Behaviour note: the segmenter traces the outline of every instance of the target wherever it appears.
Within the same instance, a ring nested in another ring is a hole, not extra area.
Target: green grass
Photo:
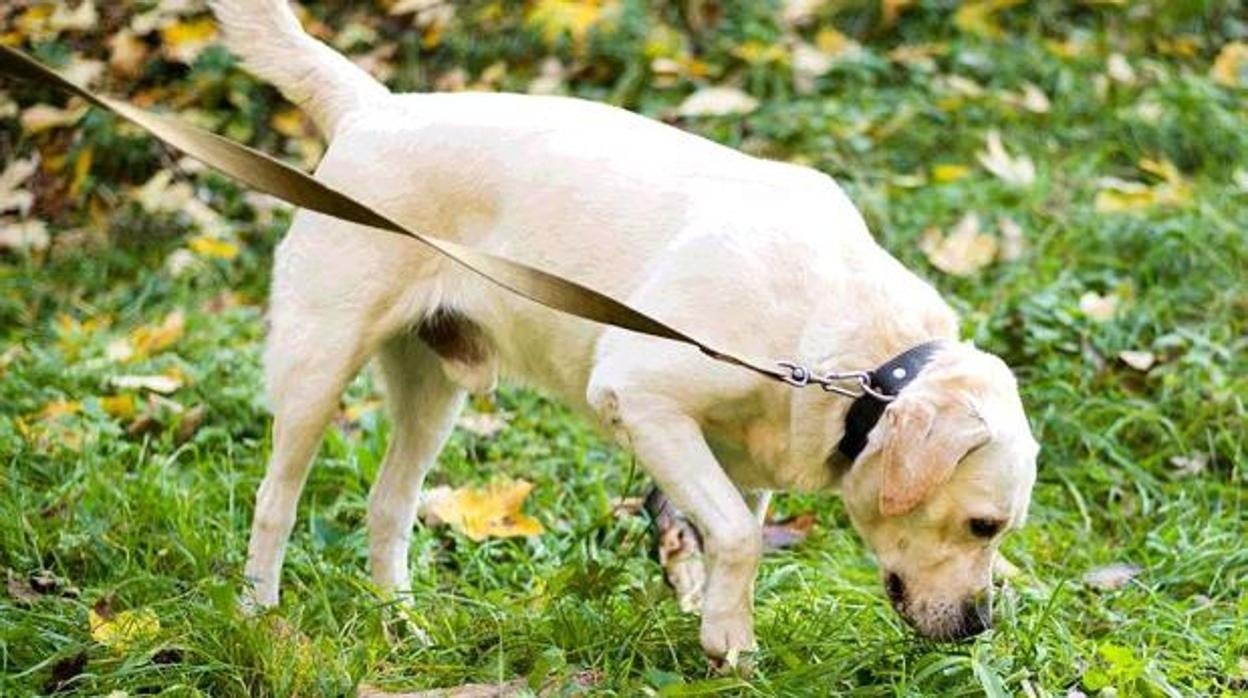
[[[819,526],[804,545],[766,558],[755,593],[760,650],[750,677],[711,675],[698,646],[696,619],[680,614],[652,560],[644,520],[613,517],[612,499],[645,490],[629,459],[560,407],[510,387],[474,406],[515,414],[509,428],[492,439],[457,430],[431,480],[458,485],[512,475],[538,484],[528,507],[549,529],[539,539],[474,542],[444,529],[417,528],[412,547],[416,620],[433,642],[420,644],[371,589],[365,569],[365,506],[389,429],[376,412],[332,428],[303,498],[285,569],[282,606],[268,618],[250,621],[235,611],[253,494],[269,447],[259,364],[268,263],[288,216],[258,213],[237,187],[213,175],[183,175],[231,223],[243,252],[233,261],[209,260],[178,276],[165,262],[190,236],[185,216],[144,214],[124,193],[170,162],[157,147],[101,114],[89,114],[79,129],[25,136],[14,118],[0,119],[0,151],[66,158],[59,173],[37,176],[35,213],[54,230],[51,253],[0,255],[0,566],[15,580],[49,569],[63,587],[28,604],[0,594],[0,695],[48,692],[55,672],[73,676],[64,691],[237,695],[345,694],[360,682],[406,690],[527,677],[535,687],[596,669],[595,694],[732,695],[1065,695],[1070,688],[1121,695],[1231,695],[1248,690],[1248,453],[1248,282],[1248,191],[1233,178],[1248,167],[1248,91],[1215,85],[1207,71],[1222,42],[1245,33],[1242,3],[1033,4],[1003,13],[1004,40],[970,37],[952,26],[950,3],[925,1],[890,29],[878,29],[872,2],[820,17],[861,38],[866,48],[798,94],[783,63],[749,64],[732,52],[746,41],[774,42],[780,32],[772,8],[727,2],[721,23],[705,29],[676,9],[629,4],[613,29],[548,48],[514,10],[491,16],[480,2],[464,7],[433,49],[397,20],[381,22],[375,44],[396,43],[394,85],[421,90],[458,65],[474,80],[495,61],[507,61],[498,87],[523,90],[551,51],[574,67],[568,90],[661,116],[695,87],[687,80],[663,87],[649,75],[646,40],[661,19],[695,51],[763,101],[749,117],[685,121],[682,126],[752,152],[809,163],[839,178],[888,249],[935,282],[963,314],[965,334],[1015,366],[1043,453],[1029,524],[1004,547],[1023,573],[998,596],[998,628],[970,644],[940,645],[915,640],[883,600],[871,559],[832,496],[782,495],[779,514],[816,510]],[[269,125],[277,95],[240,73],[220,49],[209,49],[189,69],[153,60],[137,79],[105,81],[111,91],[139,94],[155,88],[218,130],[281,154],[294,151]],[[991,231],[1002,215],[1023,226],[1027,251],[964,279],[941,274],[928,263],[917,242],[929,225],[947,229],[973,209]],[[102,409],[110,375],[159,373],[176,367],[188,380],[171,400],[207,411],[202,426],[183,441],[175,405],[154,405],[158,425],[138,435]],[[1136,167],[1141,158],[1170,159],[1192,186],[1188,204],[1103,214],[1094,205],[1100,176],[1153,181]],[[89,634],[87,610],[106,597],[114,609],[151,609],[160,620],[160,632],[123,653],[101,646]],[[122,366],[106,358],[108,343],[179,308],[187,314],[186,336],[150,358]],[[1011,188],[974,164],[989,127],[1037,164],[1035,186]],[[105,12],[100,31],[22,43],[46,61],[107,54],[101,41],[138,10]],[[1144,571],[1119,591],[1093,591],[1080,582],[1085,571],[1114,561],[1138,564]],[[885,57],[897,45],[939,41],[949,49],[930,68],[901,66]],[[1048,115],[1019,110],[998,97],[1026,82],[1040,86],[1054,102]],[[978,81],[988,93],[952,102],[935,77],[955,73]],[[1078,306],[1088,291],[1120,298],[1113,319],[1095,323]],[[938,163],[971,165],[967,177],[947,184],[906,184]],[[1137,72],[1136,83],[1099,85],[1112,51],[1123,52]],[[68,198],[62,181],[88,149],[94,158],[80,196]],[[1160,362],[1145,375],[1117,360],[1120,350],[1151,350]],[[32,416],[56,400],[81,400],[82,412],[52,421]],[[1087,39],[1086,55],[1061,58],[1045,44],[1073,36]],[[1192,56],[1165,55],[1154,39],[1195,36]],[[1183,477],[1170,460],[1200,454],[1208,460],[1203,472]],[[227,289],[255,302],[224,310],[204,306]],[[11,90],[21,107],[57,97],[25,85]],[[344,400],[358,405],[375,392],[363,377]],[[109,319],[104,329],[82,329],[61,320]]]

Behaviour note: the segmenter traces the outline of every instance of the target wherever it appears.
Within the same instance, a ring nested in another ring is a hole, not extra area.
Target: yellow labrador
[[[491,390],[501,374],[534,385],[596,419],[633,450],[660,487],[700,527],[708,553],[700,641],[711,657],[732,657],[754,645],[750,593],[760,553],[760,527],[741,492],[781,489],[839,489],[856,526],[875,552],[894,607],[925,636],[960,639],[988,626],[991,562],[1002,535],[1022,522],[1033,483],[1037,451],[1011,373],[1001,360],[957,340],[957,318],[935,291],[875,244],[854,206],[830,177],[809,169],[757,159],[620,109],[576,99],[498,94],[393,94],[346,59],[304,33],[284,0],[217,0],[213,5],[228,45],[255,72],[309,112],[331,143],[316,176],[369,202],[406,225],[580,280],[668,322],[750,355],[795,359],[819,371],[884,367],[877,380],[897,380],[897,398],[889,403],[796,389],[712,361],[688,347],[574,319],[502,292],[413,243],[308,211],[299,211],[275,258],[265,370],[275,420],[273,453],[257,498],[246,572],[253,604],[277,603],[281,562],[305,476],[343,389],[369,359],[376,359],[395,429],[369,504],[370,564],[377,585],[389,591],[408,587],[408,543],[422,481],[439,453],[468,392]]]

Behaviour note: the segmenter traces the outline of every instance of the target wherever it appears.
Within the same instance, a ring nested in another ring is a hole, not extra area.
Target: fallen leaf
[[[760,105],[757,100],[739,89],[728,87],[706,87],[698,90],[687,97],[677,108],[677,114],[682,117],[725,116],[750,114]]]
[[[982,166],[1004,182],[1015,186],[1026,187],[1034,183],[1035,179],[1035,170],[1034,163],[1025,156],[1011,156],[1003,145],[1000,134],[997,130],[993,129],[986,134],[986,150],[978,153],[977,157]]]
[[[906,10],[914,6],[917,0],[881,0],[880,6],[881,18],[881,26],[884,28],[892,27]]]
[[[88,663],[88,656],[85,650],[59,659],[53,663],[50,669],[49,677],[43,687],[46,694],[56,694],[68,688],[72,680],[84,673]]]
[[[201,235],[189,240],[188,245],[191,251],[204,258],[222,259],[227,261],[235,259],[239,253],[238,245],[230,241],[221,239],[210,235]]]
[[[1152,352],[1140,350],[1125,350],[1118,353],[1119,359],[1132,368],[1141,372],[1147,372],[1156,362],[1156,357]]]
[[[101,408],[105,413],[114,418],[122,420],[132,418],[137,412],[137,407],[133,395],[127,394],[122,394],[118,395],[102,397],[98,400]]]
[[[1094,208],[1101,213],[1135,212],[1156,207],[1172,207],[1185,205],[1191,201],[1193,194],[1193,187],[1170,161],[1145,158],[1138,163],[1139,169],[1162,180],[1151,185],[1135,181],[1126,181],[1112,177],[1101,178],[1098,183],[1100,187],[1094,202]]]
[[[161,170],[140,187],[130,190],[130,197],[138,203],[148,213],[185,214],[199,230],[206,234],[224,238],[229,235],[229,224],[195,195],[194,189],[189,182],[173,180],[173,173],[168,170]]]
[[[25,109],[21,113],[19,119],[24,132],[31,135],[58,128],[72,126],[84,117],[88,110],[88,106],[78,98],[73,98],[66,108],[60,108],[45,104],[38,104]]]
[[[19,111],[16,102],[4,91],[0,89],[0,119],[6,119],[16,117]]]
[[[79,413],[82,409],[82,405],[80,401],[66,400],[55,400],[46,404],[35,416],[38,419],[44,421],[55,421],[67,416],[71,416]]]
[[[1233,182],[1241,191],[1248,192],[1248,169],[1238,169],[1233,172],[1232,177]]]
[[[36,171],[38,164],[38,157],[33,157],[29,159],[18,159],[10,162],[0,174],[0,213],[14,211],[20,216],[26,216],[34,202],[33,194],[20,188]]]
[[[145,68],[149,52],[147,44],[132,31],[128,29],[122,29],[106,40],[109,50],[108,64],[111,70],[118,75],[128,78],[133,78],[139,76]]]
[[[124,360],[145,358],[169,348],[182,338],[185,330],[185,314],[180,310],[175,310],[166,315],[159,325],[147,325],[137,328],[129,334],[128,343],[131,350]]]
[[[781,20],[784,25],[791,28],[803,26],[810,23],[824,4],[824,0],[784,0],[781,10]]]
[[[579,47],[584,45],[591,30],[609,22],[618,11],[618,4],[612,0],[536,0],[528,11],[526,20],[541,36],[547,46],[554,47],[563,36],[570,36],[573,42]]]
[[[998,22],[997,15],[1004,10],[1019,4],[1024,0],[965,0],[955,12],[953,20],[956,27],[961,31],[986,38],[999,38],[1004,36],[1004,31]]]
[[[35,591],[28,580],[18,576],[10,570],[7,571],[6,590],[9,596],[17,606],[27,607],[31,606],[38,601],[41,595]]]
[[[1198,452],[1191,455],[1185,456],[1175,456],[1169,459],[1170,465],[1175,468],[1176,474],[1181,477],[1196,475],[1204,471],[1208,465],[1209,459],[1208,454]]]
[[[83,86],[90,87],[96,82],[103,73],[105,68],[105,63],[99,60],[83,58],[75,55],[67,66],[61,69],[60,73],[73,82]]]
[[[1000,247],[998,255],[1000,260],[1008,262],[1018,260],[1024,255],[1026,248],[1026,242],[1024,232],[1021,226],[1011,219],[1006,217],[1002,217],[997,220],[1001,238]]]
[[[1051,110],[1051,102],[1042,89],[1031,83],[1025,83],[1018,94],[1007,93],[1004,98],[1004,102],[1037,114],[1048,114]]]
[[[109,379],[110,384],[119,389],[128,390],[145,390],[166,395],[174,393],[184,385],[184,380],[182,376],[174,371],[165,374],[145,375],[127,375],[115,376]]]
[[[502,431],[510,421],[511,415],[500,412],[491,412],[487,413],[477,412],[464,412],[457,421],[457,426],[480,437],[487,438],[492,438]]]
[[[1079,308],[1085,317],[1097,322],[1109,322],[1116,316],[1119,300],[1116,294],[1101,295],[1090,291],[1081,296],[1079,302]]]
[[[1134,70],[1124,55],[1119,53],[1114,53],[1108,56],[1106,73],[1112,80],[1121,84],[1128,85],[1133,84],[1136,80],[1136,75]]]
[[[124,611],[113,614],[107,607],[107,603],[101,602],[88,611],[89,628],[91,636],[97,643],[114,650],[119,654],[123,654],[133,647],[148,643],[159,633],[160,627],[159,619],[151,609],[137,609]]]
[[[991,263],[997,254],[998,242],[994,236],[981,233],[978,215],[969,212],[954,227],[948,236],[943,236],[937,228],[928,228],[920,242],[920,246],[933,266],[946,273],[958,276],[967,276],[973,274]]]
[[[1111,591],[1120,589],[1138,575],[1142,570],[1141,566],[1125,563],[1115,563],[1091,570],[1083,575],[1082,582],[1091,589],[1098,591]]]
[[[940,184],[951,183],[963,179],[969,175],[972,169],[969,166],[957,164],[936,164],[931,169],[931,176],[933,181]]]
[[[805,541],[812,529],[816,520],[815,513],[807,512],[794,517],[779,521],[768,522],[764,524],[762,533],[764,550],[774,551],[795,546]]]
[[[476,542],[490,537],[539,536],[544,530],[542,524],[537,520],[524,514],[520,510],[533,485],[523,480],[496,481],[484,488],[456,488],[449,495],[425,501],[425,510]]]
[[[207,410],[204,404],[198,404],[185,412],[178,421],[177,427],[174,436],[175,444],[183,444],[193,438],[203,424],[207,414]]]
[[[199,18],[174,22],[161,29],[162,53],[166,59],[190,65],[200,53],[215,41],[217,34],[216,22],[210,15]]]
[[[43,220],[35,219],[16,221],[0,218],[0,251],[11,250],[30,252],[39,252],[47,249],[50,245],[51,239]]]
[[[1232,41],[1223,46],[1213,64],[1210,73],[1215,82],[1226,87],[1248,87],[1248,43],[1240,41]]]

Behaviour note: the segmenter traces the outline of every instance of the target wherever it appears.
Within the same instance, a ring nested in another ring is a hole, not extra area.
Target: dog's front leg
[[[678,508],[690,517],[703,535],[707,565],[707,577],[702,606],[701,644],[709,656],[735,662],[738,653],[754,649],[751,592],[762,545],[760,526],[738,490],[724,472],[708,447],[696,421],[684,413],[670,400],[656,396],[615,394],[611,420],[622,429],[630,446],[662,490]]]

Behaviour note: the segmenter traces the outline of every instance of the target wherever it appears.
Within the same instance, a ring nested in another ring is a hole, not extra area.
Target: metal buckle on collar
[[[897,397],[880,391],[873,386],[872,372],[868,371],[831,372],[821,376],[816,374],[805,366],[792,362],[779,362],[778,365],[787,371],[787,375],[782,376],[781,380],[795,387],[805,387],[809,385],[818,385],[825,391],[853,398],[868,396],[883,402],[890,402]],[[845,381],[853,381],[857,382],[860,393],[837,384]]]

